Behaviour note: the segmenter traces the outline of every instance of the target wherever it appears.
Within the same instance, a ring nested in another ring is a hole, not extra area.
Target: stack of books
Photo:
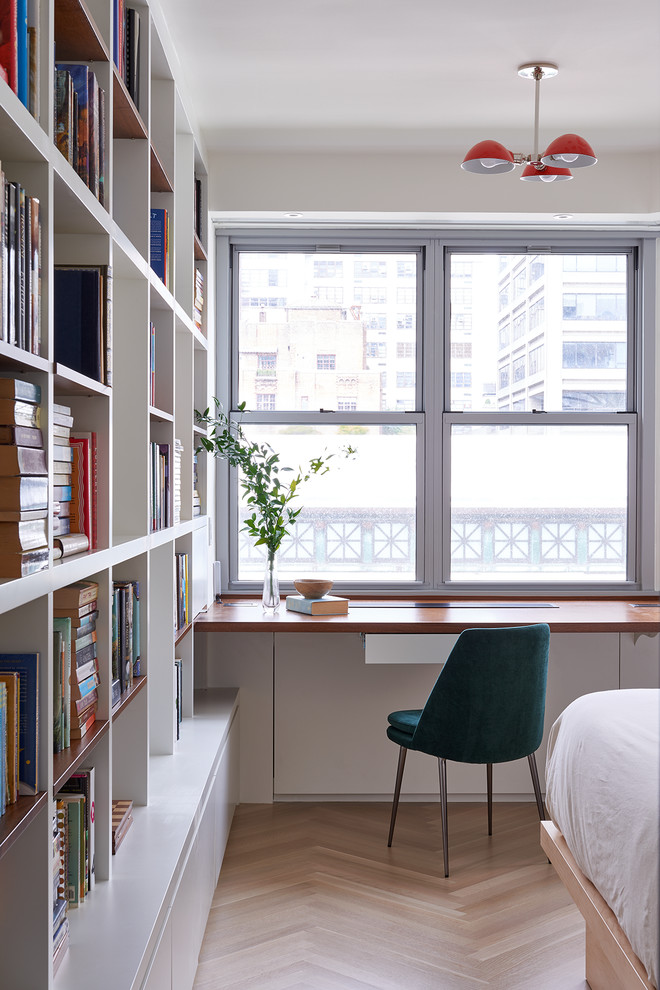
[[[23,379],[0,378],[0,578],[19,578],[48,567],[49,552],[47,543],[46,524],[48,513],[48,487],[47,464],[40,426],[41,387]]]
[[[89,539],[86,533],[80,529],[80,519],[78,510],[74,513],[74,498],[76,502],[76,511],[79,503],[79,463],[75,464],[76,476],[74,480],[73,450],[70,439],[59,437],[63,442],[53,444],[53,474],[54,509],[57,505],[57,515],[54,510],[53,529],[54,533],[53,548],[53,557],[57,558],[89,550]],[[54,405],[53,415],[58,417],[64,430],[69,433],[73,422],[70,406]]]
[[[151,513],[151,530],[155,531],[163,529],[171,525],[171,448],[169,443],[150,442],[150,491]]]
[[[86,64],[58,63],[55,67],[55,144],[99,202],[105,206],[105,158],[105,92],[100,86],[94,72]]]
[[[52,506],[54,539],[69,535],[71,531],[70,517],[71,505],[71,454],[69,442],[73,420],[70,406],[54,403],[52,407],[52,436],[54,464],[59,466],[56,476],[59,480],[53,482],[53,501]],[[54,559],[62,555],[61,550],[54,545],[53,550]]]
[[[7,785],[16,778],[16,753],[18,753],[18,795],[35,796],[39,789],[38,761],[39,741],[39,653],[25,654],[0,654],[0,675],[7,674],[17,676],[2,679],[2,683],[7,686],[6,695],[7,716],[4,720],[4,747],[7,760],[11,759],[11,765],[4,769],[5,793],[7,801]],[[18,747],[16,747],[16,724],[18,728]],[[12,788],[13,799],[16,800],[16,791]]]
[[[204,278],[202,273],[199,268],[195,268],[195,275],[194,299],[193,314],[194,324],[198,329],[202,330],[203,324],[204,288]]]
[[[193,500],[192,513],[193,517],[201,515],[201,500],[199,492],[198,467],[197,455],[196,452],[193,456]]]
[[[98,704],[98,687],[100,682],[97,656],[96,627],[98,595],[98,583],[91,581],[81,581],[55,591],[53,597],[54,629],[61,629],[66,642],[68,636],[70,671],[67,684],[65,676],[62,698],[65,724],[67,708],[69,715],[69,740],[80,739],[91,729],[95,721]],[[67,706],[67,687],[70,701]],[[69,620],[62,623],[56,622],[60,619]],[[66,746],[66,729],[65,725],[64,740]],[[66,655],[64,661],[66,667]]]
[[[133,822],[132,810],[133,806],[133,800],[116,799],[112,801],[112,854],[114,855],[120,846]]]
[[[113,707],[124,692],[131,688],[135,676],[140,676],[140,586],[137,580],[113,582],[112,624],[112,701]]]
[[[179,524],[181,517],[181,471],[183,451],[184,450],[182,442],[177,438],[175,438],[174,445],[174,480],[173,503],[173,525]]]
[[[183,716],[183,661],[179,658],[175,658],[174,663],[175,710],[175,731],[177,741],[180,737],[180,728]]]

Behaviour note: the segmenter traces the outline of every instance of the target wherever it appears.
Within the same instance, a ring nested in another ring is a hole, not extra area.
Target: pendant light
[[[525,181],[544,182],[564,181],[573,178],[570,168],[592,166],[597,160],[591,147],[585,139],[576,134],[565,134],[551,142],[543,156],[539,156],[538,138],[539,124],[540,82],[545,78],[557,76],[558,66],[548,62],[532,62],[519,66],[518,73],[520,77],[535,80],[535,101],[533,150],[531,155],[514,154],[497,141],[491,139],[479,142],[469,150],[460,166],[465,170],[478,174],[494,174],[511,171],[518,165],[525,165],[520,178]]]

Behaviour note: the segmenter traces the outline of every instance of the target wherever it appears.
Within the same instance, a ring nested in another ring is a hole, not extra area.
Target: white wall
[[[211,211],[305,211],[437,213],[542,214],[566,213],[624,215],[626,220],[653,216],[657,222],[660,218],[660,155],[608,155],[594,167],[575,170],[573,181],[550,184],[519,181],[519,171],[497,176],[478,176],[463,171],[456,156],[433,154],[372,153],[368,154],[213,153],[209,160],[209,207]]]

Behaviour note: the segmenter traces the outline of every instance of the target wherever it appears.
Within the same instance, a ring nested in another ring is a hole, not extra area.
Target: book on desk
[[[348,599],[336,596],[328,595],[318,598],[306,598],[300,595],[288,595],[286,598],[286,609],[304,614],[316,615],[323,614],[348,614]]]

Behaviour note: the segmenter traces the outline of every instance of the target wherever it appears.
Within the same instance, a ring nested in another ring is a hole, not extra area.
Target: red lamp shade
[[[593,150],[585,139],[575,134],[565,134],[553,140],[540,160],[545,164],[549,165],[570,166],[571,168],[591,166],[597,162]]]
[[[569,169],[543,165],[539,168],[535,163],[529,163],[525,168],[520,176],[521,180],[530,181],[549,182],[572,179],[573,177]]]
[[[483,140],[470,149],[461,165],[464,170],[479,174],[496,174],[510,171],[516,168],[512,153],[505,148],[501,143],[493,140]]]

